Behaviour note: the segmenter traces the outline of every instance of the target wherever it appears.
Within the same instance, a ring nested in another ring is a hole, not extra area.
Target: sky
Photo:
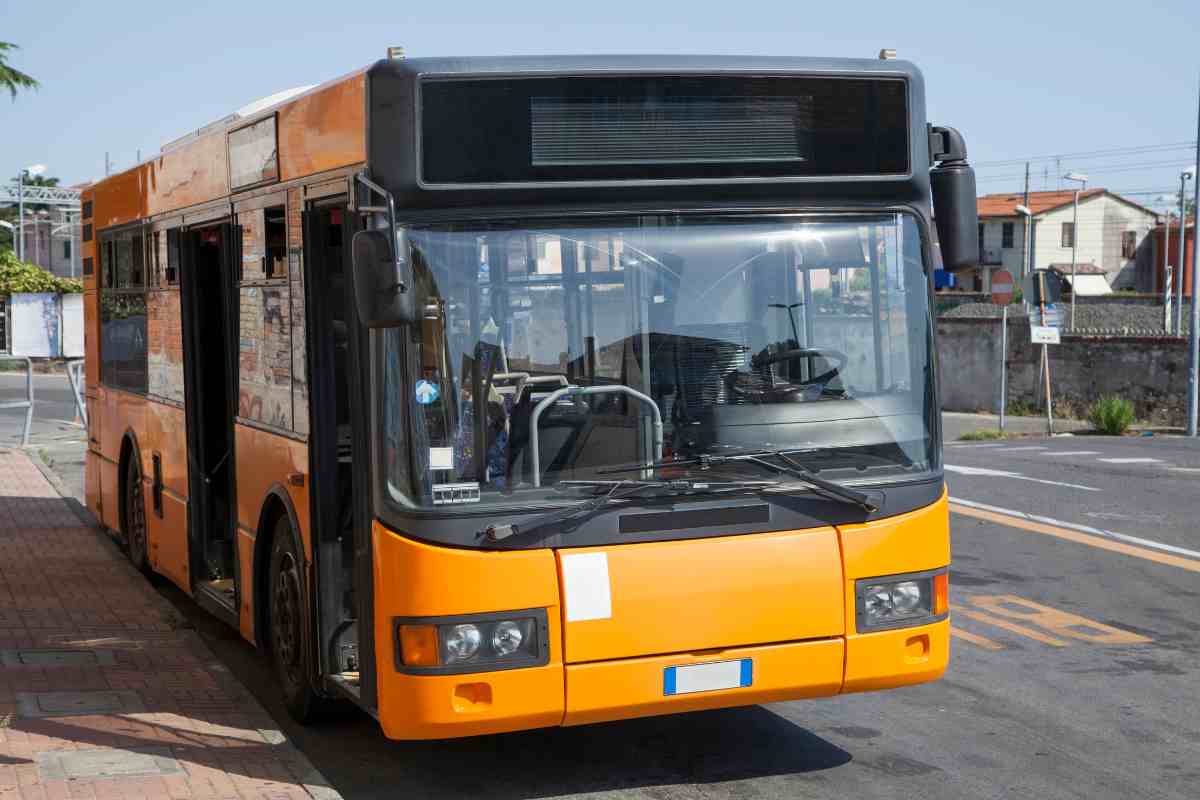
[[[1171,203],[1161,196],[1177,191],[1180,170],[1195,159],[1200,52],[1200,2],[1193,0],[1123,4],[1096,2],[987,3],[841,2],[712,2],[657,0],[595,2],[402,2],[274,2],[136,3],[21,2],[0,0],[0,40],[20,45],[9,62],[42,82],[39,90],[0,99],[0,176],[40,162],[67,184],[104,176],[106,150],[116,172],[156,153],[163,143],[221,117],[250,101],[289,87],[323,82],[381,59],[388,45],[404,45],[409,56],[619,53],[691,53],[873,57],[886,46],[918,65],[925,75],[929,121],[956,127],[965,135],[982,193],[1022,190],[1025,160],[1030,158],[1033,190],[1070,187],[1059,176],[1070,170],[1087,172],[1091,186],[1105,186],[1155,208]]]

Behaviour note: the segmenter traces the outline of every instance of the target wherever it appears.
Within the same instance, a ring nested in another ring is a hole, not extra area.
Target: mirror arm
[[[370,180],[364,170],[355,174],[355,180],[365,186],[369,191],[382,197],[386,203],[386,207],[367,205],[360,205],[358,210],[366,212],[387,211],[389,226],[389,236],[392,240],[392,245],[396,282],[392,288],[404,293],[408,292],[408,287],[400,277],[402,270],[400,266],[403,256],[396,244],[396,214],[394,197],[389,191]]]

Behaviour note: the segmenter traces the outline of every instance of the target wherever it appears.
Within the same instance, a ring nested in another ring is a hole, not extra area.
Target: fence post
[[[81,372],[86,362],[82,359],[78,359],[67,362],[67,371],[76,405],[77,412],[86,429],[88,423],[86,406],[80,389],[81,379]]]

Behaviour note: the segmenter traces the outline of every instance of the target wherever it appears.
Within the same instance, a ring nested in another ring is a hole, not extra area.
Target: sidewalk
[[[0,450],[0,800],[54,800],[58,798],[339,798],[306,758],[280,732],[271,718],[215,658],[195,631],[185,628],[172,608],[128,562],[106,534],[84,524],[71,503],[63,499],[24,452]]]
[[[943,442],[953,442],[965,433],[977,430],[999,430],[999,415],[954,412],[942,411]],[[1005,431],[1011,435],[1047,435],[1047,426],[1045,416],[1016,416],[1008,415],[1005,419]],[[1054,433],[1067,433],[1091,429],[1091,424],[1086,421],[1054,418]]]

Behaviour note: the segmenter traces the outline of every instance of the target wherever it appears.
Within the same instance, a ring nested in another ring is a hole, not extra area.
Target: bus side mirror
[[[387,328],[414,323],[417,318],[412,273],[402,233],[398,238],[402,246],[398,256],[394,249],[389,234],[381,230],[363,230],[355,233],[352,242],[354,292],[359,319],[367,328]]]
[[[944,270],[952,272],[975,267],[979,264],[976,182],[973,169],[966,160],[966,148],[960,134],[955,129],[934,127],[931,131],[931,158],[939,162],[930,172],[930,179],[935,218]]]

